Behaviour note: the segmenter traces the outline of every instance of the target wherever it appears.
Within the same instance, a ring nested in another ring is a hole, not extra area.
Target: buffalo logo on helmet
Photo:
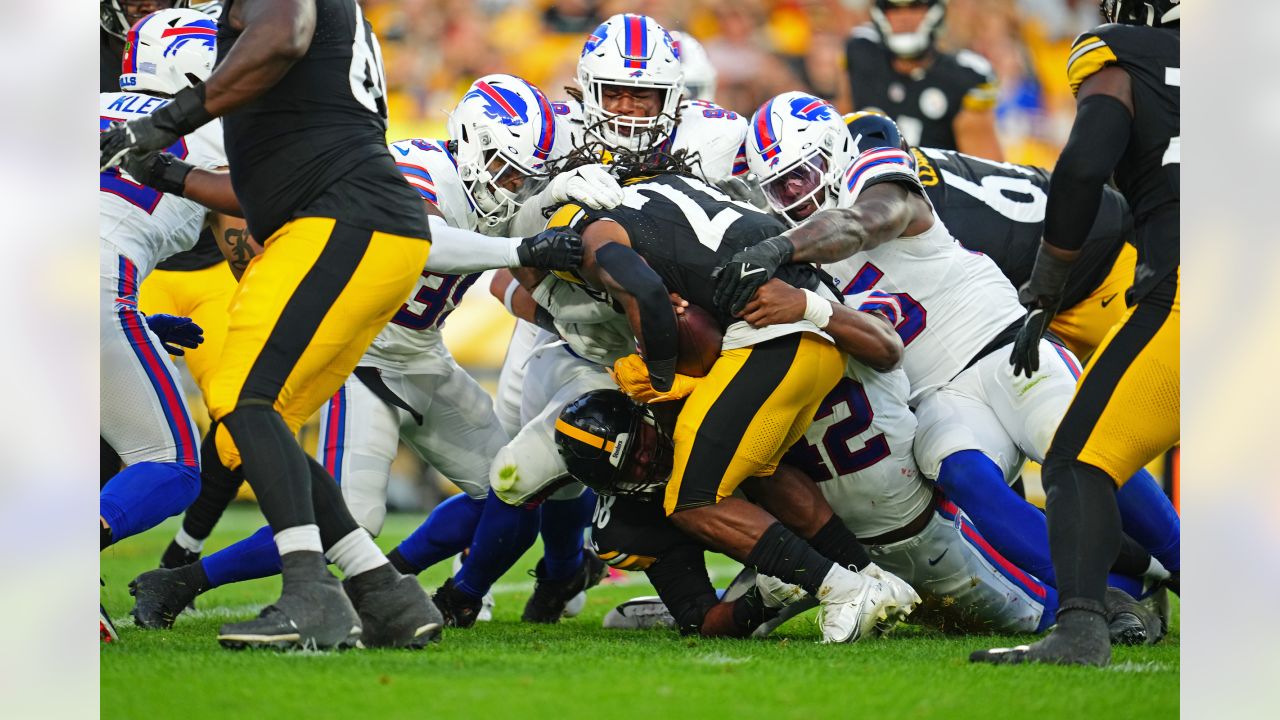
[[[679,42],[672,37],[671,34],[664,29],[663,32],[663,40],[665,44],[671,51],[674,56],[677,60],[682,60],[681,48]]]
[[[592,33],[588,38],[583,47],[582,57],[596,50],[599,46],[608,37],[608,27],[607,23],[601,23]]]
[[[486,82],[478,82],[473,89],[464,96],[464,102],[473,98],[482,103],[486,117],[508,126],[515,126],[522,125],[529,121],[528,108],[524,100],[515,92],[499,86],[493,86]]]
[[[212,20],[197,20],[187,25],[167,28],[161,32],[161,39],[173,38],[166,47],[163,53],[166,57],[176,53],[184,45],[192,41],[197,41],[211,48],[215,47],[217,31],[217,24]]]
[[[831,119],[835,117],[835,109],[829,102],[812,96],[801,96],[791,100],[789,104],[791,113],[794,117],[811,122],[815,121]]]

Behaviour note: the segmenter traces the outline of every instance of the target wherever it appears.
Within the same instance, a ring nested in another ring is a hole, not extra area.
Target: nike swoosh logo
[[[934,566],[943,559],[944,556],[948,553],[950,548],[949,547],[943,550],[945,551],[936,558],[927,560],[930,566]]]
[[[764,268],[757,268],[753,270],[748,271],[744,265],[740,269],[740,277],[744,278],[750,275],[766,272]]]
[[[393,145],[392,147],[402,156],[407,156],[410,152],[410,148],[401,148]]]
[[[1117,297],[1118,293],[1114,293],[1101,301],[1101,305],[1104,309]]]

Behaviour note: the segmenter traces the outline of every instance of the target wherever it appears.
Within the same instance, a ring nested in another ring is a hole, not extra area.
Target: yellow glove
[[[623,392],[638,402],[650,403],[674,401],[684,398],[692,393],[701,379],[679,374],[674,375],[673,387],[665,393],[655,390],[651,385],[647,366],[642,358],[636,353],[619,359],[615,363],[611,371],[612,376]]]

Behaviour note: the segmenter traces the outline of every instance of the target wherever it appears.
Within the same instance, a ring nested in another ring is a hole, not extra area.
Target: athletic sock
[[[774,522],[766,530],[748,555],[746,564],[759,572],[802,587],[816,598],[823,580],[835,565],[833,561],[822,556],[807,543],[779,522]]]
[[[860,570],[872,562],[865,548],[839,517],[833,515],[831,519],[808,540],[808,544],[821,555],[832,560],[838,565]]]
[[[1115,561],[1121,540],[1121,521],[1115,498],[1115,486],[1110,476],[1098,468],[1073,460],[1058,460],[1051,451],[1043,472],[1051,547],[1058,583],[1059,596],[1064,603],[1082,599],[1104,604],[1108,570]]]
[[[316,519],[311,496],[311,474],[305,453],[279,414],[270,405],[244,405],[236,408],[222,419],[222,423],[231,435],[240,453],[244,475],[254,490],[262,513],[275,532],[305,525],[315,525]]]
[[[407,537],[389,554],[388,558],[397,569],[406,574],[417,574],[437,563],[460,553],[470,545],[476,533],[486,502],[472,498],[465,493],[460,493],[443,501],[433,509],[424,522]]]
[[[584,531],[590,523],[595,504],[595,494],[589,489],[577,498],[566,500],[549,500],[543,503],[540,535],[543,542],[543,568],[545,579],[555,581],[569,578],[579,570],[583,562]]]
[[[346,505],[339,486],[323,465],[310,456],[306,456],[310,477],[311,500],[320,534],[322,543],[325,548],[330,548],[345,538],[349,537],[353,531],[361,529],[354,519]],[[385,557],[376,547],[368,533],[361,531],[368,542],[368,546],[374,549],[380,561],[385,562]]]
[[[252,535],[219,551],[205,557],[195,564],[200,566],[208,581],[208,586],[212,588],[236,582],[273,576],[281,572],[281,557],[276,546],[270,526],[264,526]]]
[[[354,577],[389,564],[388,560],[378,548],[369,534],[361,528],[356,528],[329,548],[325,555],[348,577]]]
[[[174,463],[141,462],[129,466],[112,477],[100,491],[100,514],[111,528],[113,543],[152,528],[164,520],[180,513],[193,501],[199,491],[199,471],[197,467]]]
[[[1171,502],[1150,473],[1143,469],[1130,478],[1116,493],[1119,510],[1125,532],[1136,540],[1154,556],[1169,571],[1180,571],[1180,519]]]
[[[197,554],[202,551],[204,544],[204,539],[192,537],[184,528],[179,528],[173,542],[187,552]]]
[[[491,491],[487,499],[468,554],[454,580],[455,588],[475,598],[483,597],[497,580],[514,565],[533,544],[538,534],[540,515],[539,510],[512,506],[505,503]]]
[[[1006,559],[1050,585],[1056,585],[1048,544],[1048,533],[1044,514],[1009,488],[998,466],[978,450],[966,450],[949,455],[942,463],[937,482],[948,499],[961,508],[985,539]]]
[[[204,437],[201,448],[200,492],[183,517],[182,528],[179,535],[183,534],[201,543],[208,538],[216,524],[236,494],[243,480],[241,472],[227,469],[222,463],[217,452],[215,436],[218,424],[214,423]],[[200,547],[193,548],[180,542],[182,546],[192,552],[200,552]]]

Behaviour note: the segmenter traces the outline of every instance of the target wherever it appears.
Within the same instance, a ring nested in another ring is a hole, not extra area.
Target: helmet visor
[[[544,173],[532,173],[522,169],[518,164],[496,153],[489,161],[488,168],[490,179],[489,183],[495,194],[499,193],[513,201],[516,205],[520,205],[543,189],[550,178]]]
[[[818,194],[824,190],[823,183],[827,170],[827,161],[820,153],[815,153],[784,172],[762,184],[762,190],[771,207],[794,221],[801,221],[816,211],[822,199]]]

